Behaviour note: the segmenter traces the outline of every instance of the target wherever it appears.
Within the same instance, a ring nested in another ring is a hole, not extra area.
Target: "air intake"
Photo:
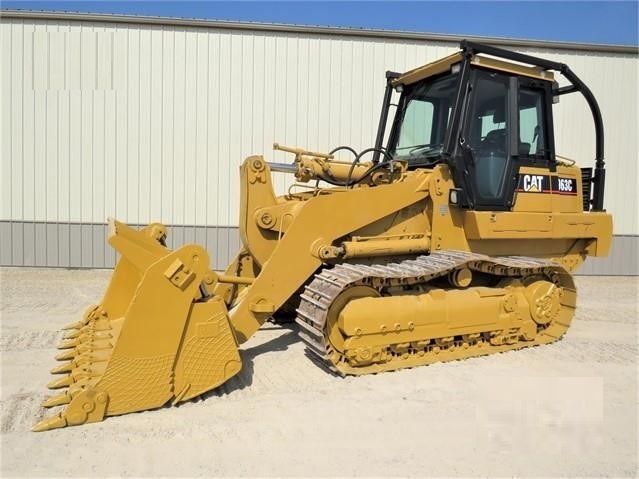
[[[593,173],[593,168],[581,168],[582,188],[583,210],[586,211],[590,211],[592,201],[591,200],[592,181]]]

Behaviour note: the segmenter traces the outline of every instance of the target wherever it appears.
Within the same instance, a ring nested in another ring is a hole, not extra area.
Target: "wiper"
[[[438,154],[441,152],[442,144],[426,144],[424,145],[420,145],[416,146],[409,152],[409,156],[414,157],[431,156],[433,153]]]
[[[411,155],[408,161],[410,165],[417,167],[424,167],[428,168],[442,162],[442,150],[440,146],[436,148],[432,148],[418,155]]]
[[[431,160],[424,163],[428,165],[437,163],[442,150],[442,144],[425,144],[419,145],[401,148],[404,150],[410,149],[411,150],[404,154],[397,154],[394,156],[398,159],[408,160],[412,164],[416,163],[419,159]],[[438,158],[433,161],[432,162],[433,158]]]
[[[402,153],[402,156],[406,156],[411,155],[416,151],[427,148],[427,147],[438,146],[438,144],[432,143],[426,143],[424,144],[420,144],[401,147],[396,147],[396,152],[398,153],[401,151],[409,150],[406,154]]]

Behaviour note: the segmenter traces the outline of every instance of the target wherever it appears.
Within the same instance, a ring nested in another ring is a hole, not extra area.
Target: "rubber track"
[[[379,265],[366,265],[343,263],[319,272],[301,295],[296,321],[300,328],[300,336],[306,345],[309,356],[321,365],[338,374],[361,374],[415,366],[414,362],[407,366],[402,366],[400,361],[355,368],[347,364],[342,354],[332,348],[325,334],[328,312],[331,305],[340,293],[351,286],[366,285],[376,287],[424,284],[444,276],[456,269],[463,267],[503,277],[520,277],[542,274],[558,286],[576,292],[571,275],[557,263],[542,259],[516,256],[494,257],[469,252],[449,250],[438,251],[409,260]],[[568,326],[550,324],[550,328],[538,334],[536,340],[508,345],[493,346],[481,339],[470,345],[470,351],[445,351],[436,358],[425,357],[422,364],[482,355],[551,342],[559,338]]]

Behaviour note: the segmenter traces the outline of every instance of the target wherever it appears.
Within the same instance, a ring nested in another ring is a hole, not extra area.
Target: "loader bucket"
[[[153,224],[139,231],[109,218],[109,242],[121,255],[101,304],[88,308],[81,320],[65,327],[68,331],[58,348],[63,350],[55,359],[65,362],[52,370],[52,374],[65,374],[47,385],[52,389],[66,389],[43,402],[44,407],[65,406],[61,412],[36,424],[32,430],[39,431],[104,420],[104,417],[160,407],[169,402],[185,401],[222,384],[242,368],[235,336],[228,319],[225,303],[221,298],[208,295],[207,287],[213,288],[216,275],[208,269],[209,255],[198,245],[186,245],[172,252],[163,245],[167,230],[163,225]]]

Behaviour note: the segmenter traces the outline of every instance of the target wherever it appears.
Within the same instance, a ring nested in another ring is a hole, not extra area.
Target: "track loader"
[[[58,413],[39,422],[33,429],[39,431],[98,421],[111,416],[187,401],[226,382],[242,369],[241,346],[270,318],[294,317],[310,358],[341,376],[377,373],[541,345],[560,339],[570,325],[576,306],[576,288],[571,274],[587,256],[606,256],[612,239],[612,218],[603,208],[605,176],[603,126],[599,107],[589,88],[564,64],[464,40],[459,52],[402,74],[389,71],[375,145],[359,153],[345,145],[327,154],[274,145],[296,156],[291,164],[268,163],[262,156],[249,156],[241,165],[240,251],[223,274],[210,270],[208,253],[198,245],[185,245],[173,251],[164,246],[167,229],[159,223],[137,230],[110,219],[108,241],[121,255],[102,302],[89,308],[79,322],[69,325],[49,388],[63,390],[44,402],[43,407],[61,406]],[[596,147],[594,168],[582,168],[555,153],[552,106],[560,96],[580,92],[592,111]],[[284,196],[276,196],[271,182],[274,171],[294,175],[297,182]],[[569,85],[559,88],[554,74],[563,74]]]

